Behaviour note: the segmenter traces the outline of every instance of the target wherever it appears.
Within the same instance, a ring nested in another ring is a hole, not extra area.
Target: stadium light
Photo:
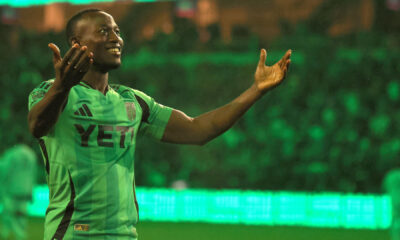
[[[83,4],[101,3],[110,2],[118,2],[118,0],[0,0],[0,6],[7,6],[19,8],[20,7],[25,7],[41,5],[45,5],[55,3],[68,3],[76,5]],[[174,0],[131,0],[132,2],[136,2],[140,3],[145,2],[165,2],[176,1]]]
[[[137,197],[140,207],[140,219],[149,221],[226,223],[231,224],[263,225],[276,226],[298,226],[361,229],[388,229],[391,223],[391,199],[386,195],[360,194],[326,193],[267,191],[223,190],[199,189],[191,189],[181,190],[137,187]],[[34,190],[33,202],[28,207],[29,216],[43,217],[49,202],[49,193],[47,185],[39,185]]]

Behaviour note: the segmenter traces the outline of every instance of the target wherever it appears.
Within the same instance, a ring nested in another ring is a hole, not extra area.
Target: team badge
[[[127,110],[128,119],[132,121],[135,119],[136,115],[136,111],[135,106],[133,102],[125,102],[126,112]]]

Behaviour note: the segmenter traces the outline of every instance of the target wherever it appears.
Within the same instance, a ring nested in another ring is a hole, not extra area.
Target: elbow
[[[36,138],[40,138],[44,136],[45,135],[44,132],[40,126],[40,125],[36,119],[36,121],[32,119],[28,116],[28,124],[29,132]]]
[[[199,131],[198,140],[196,143],[196,145],[203,146],[209,142],[216,138],[226,131],[229,128],[224,128],[215,124],[211,123],[205,127],[199,127],[199,129],[203,129]]]
[[[195,145],[199,146],[203,146],[208,143],[211,139],[205,139],[201,140],[195,143]]]
[[[192,144],[199,146],[203,146],[205,145],[213,139],[215,138],[211,137],[203,137],[199,139]]]
[[[38,127],[37,127],[33,124],[29,124],[29,129],[30,133],[34,136],[33,137],[37,138],[41,138],[43,135],[39,129]]]
[[[200,142],[195,142],[194,145],[199,146],[203,146],[208,142],[206,141],[198,141]]]
[[[192,118],[191,121],[195,127],[192,129],[196,130],[191,132],[192,143],[191,144],[199,146],[203,146],[215,138],[216,132],[217,132],[215,126],[208,124],[207,125],[203,124],[196,118]]]
[[[38,138],[38,139],[44,136],[43,132],[37,130],[33,130],[33,132],[31,129],[31,134],[32,134],[34,138]]]

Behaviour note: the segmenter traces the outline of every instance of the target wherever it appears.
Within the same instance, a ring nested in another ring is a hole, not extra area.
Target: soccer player
[[[388,172],[384,178],[383,183],[383,188],[387,194],[388,194],[391,199],[392,217],[391,227],[390,230],[391,236],[391,240],[400,240],[400,169],[398,168],[394,168]]]
[[[32,149],[26,145],[22,144],[18,144],[7,150],[5,152],[0,161],[0,202],[3,206],[3,211],[0,216],[0,220],[2,227],[0,230],[0,239],[7,239],[14,234],[14,239],[21,240],[26,239],[27,217],[27,210],[28,204],[32,199],[32,195],[33,187],[36,182],[37,159],[36,155]]]
[[[288,50],[281,60],[272,66],[265,66],[266,51],[262,49],[252,86],[227,105],[193,118],[180,111],[160,104],[144,93],[126,86],[108,84],[108,73],[121,65],[121,54],[124,43],[120,35],[120,29],[110,14],[98,9],[89,9],[78,13],[68,21],[66,32],[71,47],[63,58],[56,44],[48,44],[53,53],[53,61],[56,79],[43,82],[29,95],[29,107],[28,122],[30,131],[39,141],[44,158],[50,195],[50,200],[45,219],[45,239],[137,239],[136,225],[138,220],[138,208],[135,192],[134,169],[134,154],[136,140],[139,132],[165,142],[185,144],[204,144],[226,131],[259,99],[267,92],[281,83],[285,77],[290,63],[291,50]]]

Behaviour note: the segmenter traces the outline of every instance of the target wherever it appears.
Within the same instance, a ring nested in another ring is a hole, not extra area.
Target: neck
[[[93,88],[99,91],[104,94],[106,94],[108,83],[108,72],[104,73],[104,72],[97,71],[92,68],[90,68],[88,72],[85,75],[82,80],[84,82],[91,86]]]

